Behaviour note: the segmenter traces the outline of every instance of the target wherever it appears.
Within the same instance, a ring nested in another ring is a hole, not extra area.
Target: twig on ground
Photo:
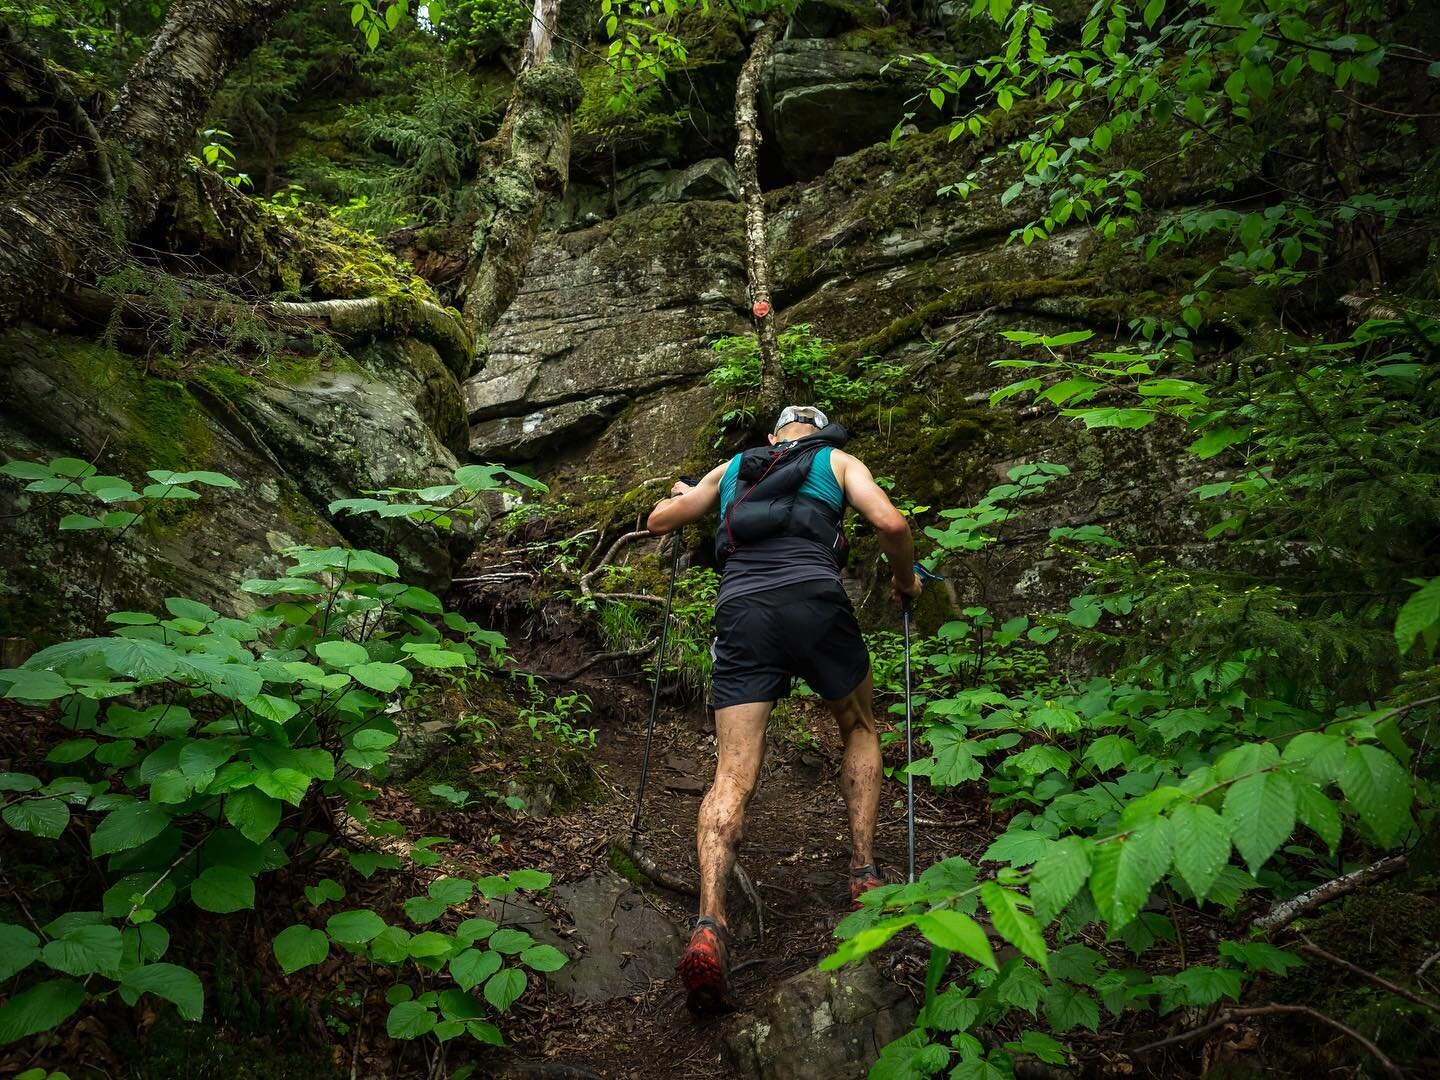
[[[586,671],[602,663],[619,660],[635,658],[649,654],[654,648],[658,639],[654,639],[637,649],[615,651],[597,654],[572,670],[564,673],[516,671],[513,674],[533,676],[539,678],[563,682],[571,681]]]
[[[1266,914],[1256,919],[1252,925],[1254,929],[1269,932],[1282,928],[1304,914],[1377,879],[1397,872],[1408,863],[1405,854],[1383,858],[1368,866],[1332,880],[1275,906]]]
[[[1381,1065],[1389,1075],[1399,1080],[1404,1080],[1403,1073],[1373,1042],[1352,1028],[1337,1020],[1308,1006],[1296,1005],[1269,1004],[1264,1006],[1230,1009],[1213,1021],[1197,1028],[1126,1051],[1128,1056],[1135,1056],[1173,1045],[1193,1040],[1239,1019],[1269,1015],[1288,1014],[1304,1015],[1339,1030],[1363,1046]]]
[[[1300,950],[1364,978],[1387,990],[1433,1011],[1440,1012],[1440,1005],[1409,989],[1392,982],[1379,975],[1331,953],[1317,946],[1305,935],[1300,934],[1303,943]]]

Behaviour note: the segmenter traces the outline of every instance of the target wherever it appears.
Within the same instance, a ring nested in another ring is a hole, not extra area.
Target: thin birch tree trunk
[[[772,301],[764,200],[758,177],[758,151],[762,140],[758,119],[758,97],[763,70],[786,19],[783,9],[777,8],[768,15],[753,41],[750,53],[739,74],[736,90],[736,116],[737,138],[735,165],[745,209],[746,261],[750,296],[761,361],[759,394],[761,412],[768,411],[778,404],[783,384],[775,313]]]
[[[568,51],[553,49],[560,23],[562,0],[534,0],[531,34],[527,38],[520,72],[500,130],[491,144],[495,157],[476,182],[474,193],[481,210],[471,233],[470,258],[459,285],[465,322],[475,342],[475,356],[462,378],[483,366],[489,350],[489,333],[518,293],[543,213],[550,200],[563,194],[568,180],[572,117],[584,93]],[[570,22],[583,22],[583,4],[571,0],[565,15]],[[579,25],[569,37],[579,39]]]

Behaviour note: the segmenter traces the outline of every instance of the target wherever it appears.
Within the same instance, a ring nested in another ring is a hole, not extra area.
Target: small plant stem
[[[1301,939],[1304,943],[1300,950],[1366,979],[1395,994],[1433,1011],[1440,1012],[1440,1005],[1416,992],[1392,982],[1377,974],[1352,963],[1317,946],[1306,935],[1300,934]]]

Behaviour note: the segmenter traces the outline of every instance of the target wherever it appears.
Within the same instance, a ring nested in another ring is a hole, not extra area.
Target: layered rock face
[[[1039,610],[1068,586],[1042,558],[1049,527],[1099,522],[1146,544],[1167,544],[1187,515],[1185,492],[1202,478],[1180,474],[1171,434],[1162,431],[1085,433],[1058,419],[1054,409],[988,408],[987,397],[1014,376],[990,362],[1019,354],[1001,332],[1092,330],[1101,349],[1131,339],[1130,321],[1168,310],[1185,279],[1079,227],[1028,247],[1010,238],[1039,209],[1027,195],[1002,205],[1001,196],[1016,178],[982,161],[994,146],[915,130],[892,144],[886,137],[903,110],[902,87],[877,84],[870,56],[825,40],[791,39],[767,72],[768,141],[797,174],[818,170],[815,179],[787,183],[767,192],[772,267],[782,327],[806,323],[835,348],[833,364],[852,369],[865,358],[904,370],[886,397],[840,418],[855,436],[849,448],[894,484],[895,497],[936,508],[972,503],[1018,462],[1055,461],[1073,469],[1072,477],[1052,485],[1006,552],[928,603],[927,621],[949,618],[950,609],[979,601],[1015,613]],[[739,447],[716,421],[741,401],[722,402],[703,377],[717,360],[710,346],[717,338],[749,331],[740,208],[727,198],[621,206],[621,214],[598,224],[562,223],[537,246],[526,284],[495,334],[490,366],[466,385],[473,456],[529,463],[582,501],[595,493],[580,477],[604,474],[623,490],[648,479],[708,467]],[[1180,164],[1150,178],[1154,196],[1176,206],[1207,181]],[[858,128],[843,108],[802,110],[797,88],[829,86],[816,100],[854,99],[873,127]],[[851,568],[856,600],[875,600],[872,617],[885,618],[873,560]],[[978,187],[969,202],[939,191],[979,168]]]
[[[115,348],[22,326],[0,335],[0,452],[6,457],[45,461],[69,455],[143,488],[151,469],[219,471],[240,483],[239,490],[200,487],[201,499],[147,504],[142,521],[120,532],[56,531],[62,513],[92,509],[25,492],[12,480],[0,484],[0,514],[7,522],[8,543],[0,549],[0,637],[55,636],[90,629],[97,615],[117,607],[154,607],[165,595],[195,597],[242,614],[254,603],[239,587],[246,578],[273,576],[283,570],[282,549],[301,544],[328,546],[345,542],[386,551],[397,559],[407,580],[442,588],[470,549],[465,534],[441,534],[403,520],[329,515],[329,502],[390,486],[416,487],[448,481],[459,462],[441,438],[464,430],[458,385],[430,347],[412,341],[373,343],[342,359],[284,357],[246,372],[218,364],[164,375],[147,370],[146,361]]]

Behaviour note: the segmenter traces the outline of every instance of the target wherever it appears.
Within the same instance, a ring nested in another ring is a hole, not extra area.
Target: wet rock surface
[[[911,1029],[917,1008],[904,990],[885,979],[872,963],[865,962],[830,973],[812,969],[783,982],[736,1024],[725,1038],[725,1059],[736,1075],[757,1080],[848,1080],[865,1076],[882,1048]]]

